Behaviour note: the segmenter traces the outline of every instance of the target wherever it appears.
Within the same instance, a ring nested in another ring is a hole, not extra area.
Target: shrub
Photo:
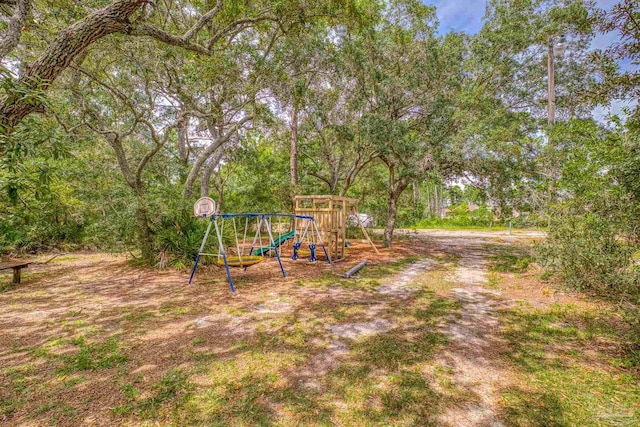
[[[190,211],[184,210],[171,217],[163,217],[156,232],[156,238],[159,249],[163,252],[167,262],[175,267],[180,268],[190,265],[196,257],[207,226],[207,221],[198,219],[193,217]],[[207,252],[210,252],[215,242],[215,233],[212,232],[208,241]]]
[[[556,217],[552,221],[547,240],[538,245],[537,254],[543,266],[552,270],[570,287],[579,290],[587,290],[611,297],[620,297],[637,301],[639,296],[640,272],[633,255],[640,249],[635,239],[625,233],[622,226],[608,217],[604,217],[595,213],[585,213],[581,215],[565,215]]]
[[[445,227],[487,227],[493,225],[494,218],[492,213],[486,206],[482,205],[476,210],[470,211],[467,203],[463,203],[459,205],[450,207],[450,211],[446,218],[429,218],[423,219],[415,223],[414,228]]]

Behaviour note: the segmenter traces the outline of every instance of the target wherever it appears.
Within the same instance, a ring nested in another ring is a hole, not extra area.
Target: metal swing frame
[[[247,222],[251,218],[257,218],[258,221],[256,233],[249,254],[251,256],[258,238],[261,238],[261,227],[265,224],[268,233],[270,249],[273,250],[278,262],[283,278],[287,276],[280,255],[279,245],[276,245],[271,228],[271,219],[276,218],[293,218],[295,227],[295,219],[299,219],[308,220],[307,229],[311,226],[324,253],[327,261],[331,266],[332,264],[329,254],[324,244],[319,230],[312,216],[277,213],[230,213],[226,214],[221,214],[201,215],[201,217],[209,219],[209,222],[197,255],[196,255],[193,267],[190,274],[189,285],[193,283],[194,276],[199,263],[202,256],[217,256],[222,258],[231,292],[235,294],[235,287],[232,276],[226,250],[222,238],[222,229],[218,221],[230,218],[234,220],[237,218],[246,218]],[[215,230],[219,252],[218,254],[212,254],[204,253],[204,249],[210,234],[212,226]],[[236,246],[239,247],[237,243],[237,234],[234,221],[234,230],[236,242]]]

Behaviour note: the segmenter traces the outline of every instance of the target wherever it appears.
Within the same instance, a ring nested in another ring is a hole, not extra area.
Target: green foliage
[[[291,204],[288,168],[289,163],[288,152],[281,148],[280,141],[267,139],[256,133],[252,133],[242,141],[243,145],[236,151],[234,169],[227,185],[234,190],[226,193],[222,208],[222,212],[291,212]]]
[[[13,249],[31,251],[63,244],[77,244],[82,240],[84,227],[87,217],[77,210],[84,205],[75,196],[66,181],[77,170],[73,170],[70,148],[76,144],[63,134],[54,121],[30,117],[22,123],[6,141],[8,148],[4,157],[0,158],[0,209],[0,251]]]
[[[451,227],[492,227],[494,219],[493,214],[486,205],[481,205],[476,209],[470,211],[468,203],[462,203],[456,206],[450,206],[445,218],[426,218],[415,223],[414,228],[433,228],[438,226]]]
[[[164,217],[161,220],[156,236],[158,247],[170,257],[170,261],[173,266],[183,268],[190,265],[196,257],[208,224],[207,220],[194,218],[192,212],[182,209],[177,215]],[[204,251],[211,254],[217,244],[215,236],[215,232],[212,232],[208,241],[208,245]],[[203,258],[203,263],[207,260]]]
[[[577,289],[595,291],[603,295],[624,295],[638,297],[638,285],[640,285],[640,271],[637,267],[634,255],[640,247],[621,234],[624,230],[609,218],[593,213],[566,215],[559,216],[552,221],[548,239],[539,246],[539,255],[543,261],[543,265],[558,272],[566,284]]]
[[[566,157],[561,172],[562,178],[558,183],[572,196],[561,203],[557,203],[550,212],[551,221],[548,239],[539,246],[539,255],[544,265],[557,272],[568,285],[578,289],[590,290],[609,297],[629,299],[635,303],[640,302],[640,272],[635,255],[640,249],[637,231],[639,204],[632,188],[619,184],[627,182],[626,174],[640,163],[633,144],[624,141],[634,141],[635,130],[619,127],[606,131],[592,123],[570,122],[562,127],[564,132],[556,144],[560,143],[563,148],[558,154]],[[559,138],[561,134],[553,134]]]

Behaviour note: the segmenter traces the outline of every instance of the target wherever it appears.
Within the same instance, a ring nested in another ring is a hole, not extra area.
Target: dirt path
[[[436,262],[429,258],[414,262],[393,276],[386,278],[382,284],[375,290],[376,294],[387,297],[377,301],[359,297],[343,299],[342,304],[364,305],[368,308],[364,310],[362,321],[356,322],[348,322],[326,325],[326,330],[331,337],[330,341],[324,345],[323,349],[307,361],[304,366],[297,368],[296,374],[292,376],[298,387],[304,390],[322,390],[326,374],[338,367],[342,359],[349,354],[351,341],[364,337],[386,333],[396,325],[391,319],[379,316],[394,298],[403,299],[409,298],[418,288],[412,284],[418,276],[430,270]],[[334,289],[334,294],[343,298],[349,294],[343,290]]]
[[[454,389],[456,396],[449,399],[438,421],[443,426],[502,426],[498,411],[499,390],[503,387],[509,372],[499,364],[498,352],[502,344],[499,336],[499,321],[495,311],[509,304],[498,291],[486,288],[488,265],[486,243],[495,244],[496,235],[458,233],[437,235],[430,233],[417,236],[426,240],[440,251],[451,254],[458,258],[457,266],[448,279],[460,286],[450,290],[450,296],[462,305],[442,326],[441,332],[448,337],[449,343],[435,360],[436,365],[450,373],[450,387]],[[328,372],[336,368],[344,357],[349,354],[349,345],[344,339],[354,340],[360,337],[385,333],[394,327],[393,321],[378,315],[392,300],[409,298],[420,287],[415,284],[421,277],[431,275],[437,260],[426,258],[410,264],[396,274],[385,279],[376,290],[378,295],[382,295],[386,298],[370,306],[362,322],[334,324],[328,329],[333,338],[325,350],[310,359],[300,372],[305,374],[297,376],[302,389],[321,390],[322,377]],[[440,390],[445,397],[449,392]]]
[[[530,235],[519,241],[504,233],[431,231],[412,235],[374,257],[367,242],[352,242],[350,261],[369,259],[374,264],[353,281],[338,279],[327,264],[314,265],[286,260],[288,278],[282,279],[276,262],[270,259],[246,271],[235,271],[239,291],[232,296],[220,269],[202,269],[194,286],[185,286],[188,272],[135,268],[122,257],[91,253],[70,254],[44,266],[34,266],[23,278],[23,285],[0,291],[0,425],[22,426],[131,425],[433,425],[444,426],[559,425],[602,425],[610,420],[637,419],[637,387],[627,370],[616,368],[624,336],[618,319],[611,320],[600,302],[588,303],[549,288],[551,283],[541,280],[535,266],[523,272],[516,270]],[[572,303],[571,311],[554,308],[558,303]],[[529,319],[540,312],[540,323]],[[500,272],[489,271],[494,262]]]
[[[443,325],[443,333],[450,339],[449,344],[437,359],[437,363],[451,373],[451,386],[457,390],[457,394],[465,396],[462,402],[455,398],[446,408],[440,419],[442,425],[455,426],[502,426],[497,409],[498,390],[503,387],[508,375],[504,368],[497,362],[497,352],[500,347],[499,328],[499,321],[495,311],[507,303],[504,299],[498,298],[500,292],[482,287],[488,282],[487,273],[488,263],[484,247],[487,242],[485,236],[465,235],[457,235],[438,238],[431,236],[442,249],[459,257],[458,265],[450,279],[461,286],[451,290],[451,296],[461,304],[461,308],[449,318],[448,324]]]

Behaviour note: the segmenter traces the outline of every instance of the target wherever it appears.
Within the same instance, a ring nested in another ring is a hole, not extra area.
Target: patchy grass
[[[408,266],[408,265],[420,260],[420,257],[414,256],[407,256],[391,262],[374,264],[365,266],[359,273],[362,278],[369,279],[379,279],[387,277],[397,273]]]
[[[88,371],[94,371],[102,369],[108,369],[122,365],[129,360],[128,356],[122,352],[120,345],[120,341],[118,337],[112,337],[108,338],[104,341],[87,342],[86,337],[80,336],[68,341],[71,346],[71,351],[65,351],[60,354],[60,348],[67,346],[67,341],[59,338],[53,339],[41,346],[30,349],[29,352],[35,359],[42,358],[47,359],[47,361],[57,366],[56,372],[61,375],[67,375],[75,372]]]
[[[3,277],[5,276],[0,276],[0,293],[5,292],[12,289],[12,288],[16,287],[16,285],[12,283],[12,278],[9,276]]]
[[[456,266],[457,249],[437,248],[428,255],[436,261],[409,285],[417,291],[405,299],[375,292],[377,287],[420,258],[408,257],[364,267],[358,280],[346,280],[305,267],[298,281],[281,279],[275,272],[257,267],[239,278],[241,292],[231,296],[219,270],[202,275],[196,286],[185,287],[186,274],[132,269],[122,261],[86,270],[91,277],[78,277],[76,268],[40,283],[41,277],[23,289],[0,295],[9,315],[4,318],[13,333],[1,355],[7,366],[0,366],[0,425],[77,425],[90,416],[100,425],[173,425],[188,426],[293,425],[403,426],[438,425],[438,416],[449,407],[473,406],[479,397],[455,385],[453,372],[437,354],[448,344],[440,326],[461,306],[447,296],[453,284],[448,278]],[[637,425],[639,397],[635,364],[624,350],[624,322],[614,310],[566,304],[535,310],[526,302],[501,313],[505,346],[502,357],[492,353],[487,363],[504,363],[509,376],[517,378],[503,389],[499,403],[505,425],[529,426],[554,425]],[[489,273],[489,287],[507,287],[506,280],[517,275],[526,293],[537,276],[522,274],[527,250],[489,244],[488,253],[494,253],[494,271]],[[391,326],[388,332],[351,339],[335,337],[327,326],[370,321],[377,318],[387,320]],[[312,371],[313,387],[302,386],[301,373],[330,353],[337,342],[345,349],[318,375]],[[192,321],[202,316],[214,317],[214,327],[193,327]],[[281,312],[257,309],[277,300],[289,307]],[[405,245],[405,254],[415,253],[416,245]]]
[[[206,425],[215,426],[238,425],[432,425],[440,407],[440,396],[432,387],[429,373],[435,351],[447,341],[437,326],[458,306],[455,301],[436,297],[433,291],[420,291],[411,299],[389,303],[379,317],[391,318],[397,326],[387,333],[346,340],[351,351],[338,367],[327,372],[322,390],[299,388],[294,378],[309,359],[324,350],[316,341],[328,342],[326,323],[361,321],[365,313],[360,305],[332,305],[314,304],[297,313],[282,313],[275,325],[269,325],[235,345],[228,356],[195,359],[196,367],[171,378],[165,378],[149,392],[143,393],[136,383],[125,383],[120,390],[127,403],[113,408],[112,413],[116,419],[132,419],[169,420],[176,425]],[[206,348],[205,340],[195,338],[190,343],[200,348]]]
[[[150,319],[156,316],[156,314],[154,311],[142,309],[135,309],[127,312],[121,317],[123,321],[129,322],[137,324],[141,324]]]
[[[414,256],[409,256],[394,261],[367,265],[357,273],[358,278],[345,279],[339,276],[335,273],[330,271],[324,272],[317,277],[308,279],[303,281],[295,281],[298,286],[319,288],[327,286],[337,286],[348,289],[357,290],[373,291],[380,286],[380,280],[393,275],[405,268],[410,264],[419,260],[421,258]]]
[[[624,333],[619,317],[614,310],[598,308],[592,305],[558,304],[546,309],[536,309],[526,306],[503,313],[502,318],[505,324],[503,335],[507,343],[505,355],[516,369],[520,380],[518,384],[503,391],[504,416],[509,425],[524,426],[555,425],[560,426],[622,426],[640,425],[640,387],[638,383],[638,371],[626,368],[629,355],[624,354]]]
[[[149,391],[143,395],[134,383],[126,383],[120,389],[124,397],[128,402],[124,405],[116,406],[111,409],[112,414],[116,416],[126,416],[134,414],[143,419],[157,419],[164,415],[166,411],[170,412],[175,410],[187,400],[190,392],[194,387],[193,383],[189,381],[189,374],[181,369],[173,368],[165,372],[161,380],[151,386]]]
[[[451,257],[446,257],[446,261],[435,264],[429,269],[427,274],[421,274],[416,279],[416,283],[424,289],[432,290],[438,295],[442,296],[447,295],[451,289],[459,286],[455,279],[454,274],[457,265],[457,261]]]
[[[101,369],[109,369],[123,364],[129,360],[128,356],[122,352],[119,343],[119,338],[115,337],[111,337],[103,342],[98,342],[88,343],[83,336],[79,338],[72,340],[72,344],[79,348],[75,354],[59,356],[62,364],[57,370],[62,374],[67,374],[79,371],[93,371]]]
[[[487,250],[493,254],[489,258],[491,263],[489,269],[491,272],[506,273],[522,273],[526,271],[531,263],[534,261],[531,255],[531,250],[529,247],[519,246],[487,245]]]
[[[394,313],[399,319],[400,326],[385,334],[364,337],[353,342],[349,356],[330,376],[330,388],[327,395],[330,401],[339,401],[340,405],[333,407],[332,424],[345,425],[394,425],[398,426],[433,425],[441,407],[441,397],[433,388],[430,377],[424,373],[431,370],[433,355],[438,348],[446,343],[446,337],[438,331],[437,326],[457,305],[454,301],[442,298],[433,298],[433,292],[424,292],[410,304],[400,304],[393,306],[387,314]]]
[[[422,225],[418,227],[411,227],[410,229],[416,232],[419,230],[471,230],[478,232],[478,231],[491,232],[508,231],[510,227],[506,226],[496,225],[492,226],[480,225],[458,225],[453,223],[441,222],[443,223],[431,224],[433,225],[428,224]],[[534,229],[517,229],[518,230],[529,231]],[[512,230],[516,231],[516,229]]]
[[[8,382],[5,387],[4,392],[0,392],[0,421],[3,418],[8,418],[25,404],[31,391],[37,385],[36,374],[36,367],[32,364],[24,364],[1,369],[3,376]]]
[[[295,394],[283,377],[283,372],[301,362],[304,359],[292,352],[275,350],[279,345],[267,345],[264,338],[247,345],[253,347],[239,354],[232,360],[207,362],[200,370],[201,381],[207,385],[188,397],[183,407],[174,416],[175,423],[182,425],[268,425],[274,413],[269,403],[276,401],[285,401],[295,398]],[[265,350],[258,350],[261,346]]]

